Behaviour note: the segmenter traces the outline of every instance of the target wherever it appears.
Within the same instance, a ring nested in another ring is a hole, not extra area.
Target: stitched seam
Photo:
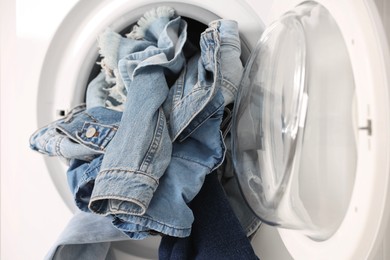
[[[142,217],[140,218],[144,219],[148,221],[152,221],[150,222],[155,223],[164,227],[166,227],[179,230],[188,230],[191,228],[181,227],[177,227],[163,223],[152,218],[147,216],[136,216],[138,217]],[[126,223],[128,222],[126,221],[120,220],[122,221]],[[139,224],[143,224],[145,223],[141,223]],[[135,223],[138,224],[140,223]],[[131,223],[130,221],[129,223]],[[152,229],[151,227],[150,229]]]
[[[160,108],[158,113],[159,113],[158,121],[156,125],[156,130],[155,128],[153,139],[144,159],[140,167],[141,170],[146,172],[146,171],[148,167],[152,161],[156,153],[156,152],[161,144],[162,138],[165,122],[165,116],[161,108]]]
[[[106,175],[110,173],[115,171],[119,171],[129,173],[140,174],[147,177],[151,179],[158,185],[159,181],[151,176],[147,173],[139,170],[132,170],[121,168],[111,168],[109,169],[100,171],[99,174],[100,175]]]
[[[97,214],[105,216],[113,214],[129,214],[138,215],[142,216],[146,212],[146,208],[145,204],[135,199],[133,199],[126,197],[109,195],[105,195],[103,196],[96,196],[91,199],[89,204],[88,206],[91,210]],[[110,200],[112,199],[119,200],[123,200],[123,201],[132,203],[139,207],[141,209],[137,211],[135,210],[122,211],[124,210],[114,210],[108,207],[106,210],[101,210],[100,207],[97,209],[93,209],[92,205],[93,203],[97,203],[101,200]]]

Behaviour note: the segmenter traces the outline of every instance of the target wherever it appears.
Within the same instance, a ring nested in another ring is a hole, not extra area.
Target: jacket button
[[[91,138],[91,137],[95,136],[95,135],[97,131],[94,127],[89,127],[86,132],[86,134],[85,134],[87,138]]]

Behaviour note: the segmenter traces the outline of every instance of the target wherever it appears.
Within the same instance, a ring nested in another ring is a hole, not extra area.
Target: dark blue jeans
[[[207,259],[244,259],[249,260],[254,259],[258,259],[254,252],[249,240],[244,232],[229,203],[218,179],[217,174],[214,172],[206,176],[205,181],[200,191],[190,204],[195,219],[192,228],[191,235],[185,238],[181,238],[166,236],[162,238],[159,249],[159,260],[168,260],[198,259],[196,260]]]

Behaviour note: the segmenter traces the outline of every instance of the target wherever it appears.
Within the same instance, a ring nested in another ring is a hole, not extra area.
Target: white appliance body
[[[108,26],[119,30],[136,21],[138,17],[152,6],[163,3],[174,7],[180,14],[206,23],[217,18],[236,19],[239,23],[244,44],[244,59],[248,58],[250,50],[254,48],[265,27],[285,12],[302,2],[297,0],[254,1],[196,1],[126,1],[122,0],[108,1],[35,1],[1,1],[1,46],[0,80],[1,85],[1,259],[42,259],[72,216],[74,206],[65,179],[65,166],[54,158],[46,158],[29,150],[28,138],[37,128],[58,118],[59,114],[82,101],[86,79],[97,56],[96,35]],[[358,180],[346,217],[338,232],[327,241],[314,241],[298,232],[262,225],[252,242],[255,249],[261,259],[365,259],[381,260],[390,258],[390,226],[389,222],[390,198],[388,154],[389,138],[383,131],[378,131],[381,136],[368,140],[362,146],[361,150],[366,152],[367,142],[373,147],[373,153],[358,153],[369,158],[359,160]],[[361,103],[371,104],[368,112],[363,107],[359,113],[365,121],[369,112],[376,127],[389,129],[390,113],[388,88],[390,77],[388,72],[390,68],[389,53],[385,32],[390,35],[390,5],[386,0],[368,1],[344,1],[319,0],[330,12],[338,23],[348,46],[358,86],[377,84],[383,88],[379,91],[372,89],[359,95]],[[115,243],[115,255],[120,259],[157,259],[158,239],[148,239],[144,241]],[[366,170],[371,173],[386,171],[377,178],[360,178]],[[373,57],[367,57],[367,53],[358,54],[374,48]],[[344,239],[348,233],[351,240]],[[358,61],[367,58],[366,63]]]

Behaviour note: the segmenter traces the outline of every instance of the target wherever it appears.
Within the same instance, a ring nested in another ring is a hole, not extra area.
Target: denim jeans
[[[194,214],[195,220],[192,226],[192,231],[190,236],[185,238],[180,238],[168,236],[163,236],[159,248],[159,259],[164,260],[169,260],[194,259],[198,260],[219,259],[229,259],[233,260],[240,259],[258,259],[251,245],[238,220],[235,216],[227,200],[216,173],[207,175],[202,188],[190,204],[190,207]]]

